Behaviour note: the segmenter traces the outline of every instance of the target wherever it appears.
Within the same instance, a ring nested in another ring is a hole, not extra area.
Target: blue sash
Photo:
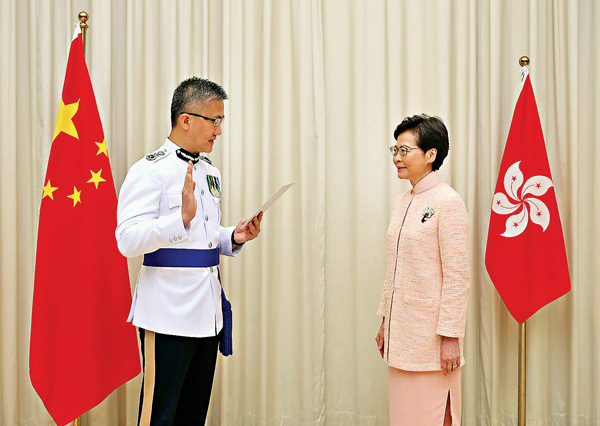
[[[213,249],[184,249],[162,248],[150,253],[144,254],[143,266],[164,267],[195,267],[195,268],[216,266],[219,265],[219,259],[220,251],[218,247]]]
[[[219,265],[219,258],[220,252],[219,248],[209,249],[183,249],[161,248],[154,252],[145,254],[143,264],[144,266],[161,267],[210,267]],[[219,348],[220,352],[225,356],[232,355],[232,316],[231,303],[226,299],[223,289],[221,295],[222,300],[223,322],[223,329],[221,333]],[[219,282],[220,280],[220,270],[219,272]]]

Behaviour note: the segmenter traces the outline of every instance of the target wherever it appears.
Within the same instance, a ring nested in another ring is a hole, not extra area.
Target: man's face
[[[190,152],[195,153],[199,152],[210,153],[213,149],[216,138],[222,133],[221,125],[216,126],[208,119],[192,115],[188,115],[189,118]],[[197,114],[213,119],[224,118],[224,102],[220,99],[213,99],[207,103],[206,108],[190,107],[185,112]],[[200,111],[195,110],[200,108]]]

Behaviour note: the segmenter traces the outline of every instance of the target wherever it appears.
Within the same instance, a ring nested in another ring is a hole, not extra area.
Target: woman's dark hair
[[[449,139],[447,129],[442,120],[438,117],[425,114],[420,114],[404,118],[394,132],[394,140],[396,140],[400,134],[406,131],[412,131],[416,139],[417,145],[425,152],[433,148],[437,150],[436,158],[432,165],[432,170],[434,171],[439,169],[448,154],[449,148]]]

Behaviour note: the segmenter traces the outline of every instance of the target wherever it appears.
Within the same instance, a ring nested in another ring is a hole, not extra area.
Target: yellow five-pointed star
[[[99,182],[105,182],[106,180],[101,177],[101,175],[102,169],[101,169],[96,173],[91,170],[90,171],[92,175],[92,178],[86,182],[90,183],[94,183],[97,190]]]
[[[98,146],[99,147],[98,151],[96,155],[101,155],[99,154],[104,153],[108,158],[106,142],[104,139],[103,142],[95,142]]]
[[[76,187],[74,187],[74,193],[66,197],[73,199],[73,208],[78,202],[81,203],[81,197],[80,199],[81,194],[81,191],[78,191]]]
[[[44,186],[44,190],[42,199],[47,196],[49,196],[53,201],[53,192],[59,188],[57,187],[53,187],[52,188],[51,183],[49,179],[45,187]]]
[[[78,134],[74,124],[72,120],[74,116],[77,112],[79,104],[79,100],[76,102],[71,104],[65,105],[62,99],[61,99],[53,140],[62,132],[74,137],[74,138],[78,139]]]

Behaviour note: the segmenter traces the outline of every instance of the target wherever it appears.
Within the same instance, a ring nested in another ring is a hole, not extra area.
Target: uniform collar
[[[411,191],[413,195],[419,194],[428,190],[442,182],[437,171],[430,173],[423,178],[415,185]]]
[[[204,154],[200,153],[192,153],[182,148],[176,144],[167,137],[165,145],[175,151],[177,157],[183,161],[187,163],[190,161],[194,164],[198,163],[198,161],[202,160],[212,165],[212,163]]]
[[[180,159],[186,162],[191,162],[195,165],[201,158],[200,153],[198,153],[194,154],[184,149],[179,147],[175,152],[176,152],[176,156]]]

